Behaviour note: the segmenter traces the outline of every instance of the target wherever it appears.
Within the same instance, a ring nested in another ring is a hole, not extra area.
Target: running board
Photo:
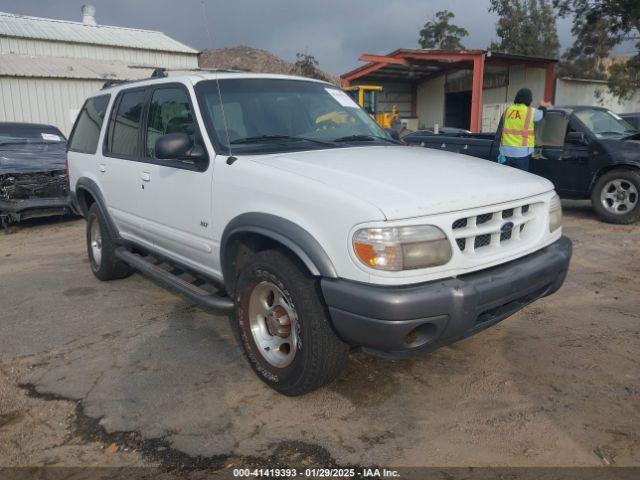
[[[175,267],[171,270],[181,273],[176,274],[159,266],[162,262],[156,264],[146,259],[154,257],[144,257],[130,251],[123,247],[118,247],[115,251],[115,255],[135,269],[149,276],[187,296],[193,300],[219,313],[229,313],[233,311],[234,303],[230,298],[221,296],[201,288],[202,282],[197,285],[179,277],[183,272]]]

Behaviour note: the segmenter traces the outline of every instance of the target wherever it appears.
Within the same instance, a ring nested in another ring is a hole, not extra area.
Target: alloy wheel
[[[298,320],[295,310],[279,287],[272,282],[264,281],[255,286],[250,295],[248,312],[251,332],[255,343],[263,358],[271,365],[278,368],[285,368],[293,362],[299,343]]]

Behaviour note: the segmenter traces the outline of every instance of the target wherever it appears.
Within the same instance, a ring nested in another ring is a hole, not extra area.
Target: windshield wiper
[[[0,145],[42,145],[57,144],[61,144],[64,142],[48,141],[33,141],[29,139],[17,139],[10,141],[4,141],[0,140]]]
[[[363,141],[374,141],[379,140],[384,141],[395,144],[401,143],[392,139],[374,135],[368,134],[356,134],[337,138],[332,140],[334,142],[340,142]]]
[[[305,141],[315,143],[322,145],[333,145],[333,142],[319,140],[305,137],[292,136],[286,135],[262,135],[260,136],[255,136],[242,138],[231,141],[230,144],[245,144],[262,143],[283,141],[287,142],[298,141]]]
[[[602,132],[596,132],[600,135],[625,135],[625,132],[615,131],[606,131]]]

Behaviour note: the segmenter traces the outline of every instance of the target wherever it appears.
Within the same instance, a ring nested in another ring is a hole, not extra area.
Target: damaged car
[[[66,138],[56,127],[49,125],[22,123],[0,123],[0,226],[4,228],[26,219],[39,217],[72,214],[67,185],[66,150]]]

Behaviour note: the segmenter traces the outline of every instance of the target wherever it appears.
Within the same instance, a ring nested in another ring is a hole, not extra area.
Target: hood
[[[537,195],[554,189],[552,184],[544,178],[492,162],[463,155],[420,148],[401,146],[374,146],[299,152],[253,157],[253,161],[318,181],[336,189],[347,192],[378,207],[389,220],[445,213],[506,202]]]
[[[29,173],[61,170],[66,170],[66,146],[65,142],[39,142],[37,143],[14,143],[0,144],[0,175],[5,174]]]
[[[640,165],[640,133],[623,139],[601,139],[600,144],[612,158],[617,163],[634,163]]]

